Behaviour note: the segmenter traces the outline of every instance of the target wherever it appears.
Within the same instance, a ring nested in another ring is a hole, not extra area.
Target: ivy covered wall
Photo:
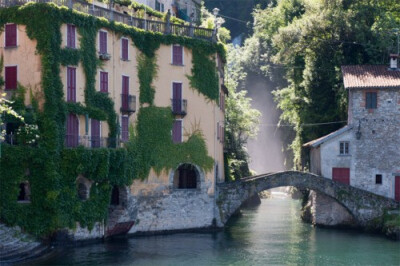
[[[135,178],[145,179],[152,167],[157,171],[174,168],[181,162],[193,163],[208,171],[213,168],[213,159],[208,156],[204,139],[200,130],[194,130],[186,143],[176,145],[172,143],[170,135],[173,119],[170,109],[153,106],[154,92],[152,82],[157,70],[155,51],[162,45],[180,44],[193,50],[193,69],[190,78],[191,86],[211,100],[218,100],[218,77],[212,56],[218,52],[224,59],[225,51],[221,45],[191,38],[148,32],[121,24],[94,17],[51,4],[40,4],[30,3],[23,6],[0,9],[0,26],[10,22],[25,25],[28,37],[37,41],[37,53],[41,56],[42,68],[42,89],[45,100],[42,110],[34,108],[35,121],[38,126],[40,137],[35,146],[28,145],[10,146],[2,143],[2,152],[0,172],[0,220],[10,225],[19,225],[37,236],[46,236],[61,228],[74,227],[76,222],[91,229],[96,221],[106,220],[112,185],[129,186]],[[131,38],[134,44],[141,52],[137,59],[140,88],[139,101],[142,107],[139,111],[135,131],[126,148],[115,148],[115,142],[111,142],[109,148],[92,149],[78,148],[64,148],[65,125],[66,115],[71,112],[107,122],[109,126],[109,138],[115,140],[117,136],[117,115],[112,100],[105,94],[97,92],[95,88],[96,69],[100,66],[95,45],[97,33],[101,27]],[[64,103],[63,86],[60,76],[60,65],[78,65],[80,62],[83,67],[86,79],[84,103]],[[62,48],[60,27],[64,22],[76,25],[80,35],[80,50]],[[82,201],[78,199],[76,179],[80,174],[93,181],[88,201]],[[31,188],[31,203],[26,204],[17,203],[19,184],[28,180]],[[18,111],[25,112],[25,108],[20,106]]]

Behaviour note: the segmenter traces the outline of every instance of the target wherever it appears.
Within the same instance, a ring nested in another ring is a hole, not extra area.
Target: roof
[[[327,141],[328,141],[344,133],[353,128],[353,126],[351,125],[346,125],[346,126],[325,136],[322,137],[311,141],[307,143],[303,144],[303,147],[312,147],[314,148],[319,146]]]
[[[399,69],[395,70],[391,69],[386,65],[346,65],[341,67],[343,76],[344,87],[347,89],[358,88],[400,88],[400,73]]]

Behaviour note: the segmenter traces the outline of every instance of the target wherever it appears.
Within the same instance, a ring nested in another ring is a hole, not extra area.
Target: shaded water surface
[[[358,232],[314,228],[307,224],[302,223],[299,217],[300,202],[289,199],[270,199],[262,200],[262,204],[254,209],[243,210],[243,216],[231,220],[223,232],[211,233],[190,233],[132,238],[130,239],[109,241],[104,243],[65,249],[58,249],[46,257],[28,264],[63,265],[197,265],[307,265],[400,265],[400,243],[389,240],[379,236],[363,234]]]

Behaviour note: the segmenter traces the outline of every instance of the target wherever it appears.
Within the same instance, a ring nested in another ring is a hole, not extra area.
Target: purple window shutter
[[[100,91],[106,93],[108,92],[108,73],[106,72],[100,72]]]
[[[99,34],[100,38],[100,53],[105,54],[107,53],[107,33],[102,31],[101,30]]]
[[[128,60],[128,40],[126,39],[121,39],[122,41],[122,59],[124,60]]]
[[[75,114],[70,113],[67,118],[67,126],[66,143],[67,147],[74,147],[78,146],[79,142],[79,121]]]
[[[100,123],[98,120],[92,119],[91,122],[91,141],[92,147],[100,147]]]
[[[129,105],[129,77],[125,76],[122,76],[122,106],[124,109],[128,109]]]
[[[5,67],[5,90],[10,90],[17,89],[17,66],[12,66],[8,67]]]
[[[17,46],[17,25],[15,24],[7,24],[5,27],[5,47],[10,47]]]
[[[75,41],[75,37],[76,27],[74,25],[68,24],[67,27],[67,47],[72,48],[76,48]]]
[[[180,83],[173,83],[173,111],[176,112],[181,112],[182,110],[182,84]]]
[[[181,143],[182,141],[182,121],[180,120],[175,120],[173,125],[172,138],[174,143]]]
[[[182,46],[174,45],[173,48],[173,64],[178,65],[182,65],[183,63],[183,59],[182,61],[183,57],[182,59],[183,54],[182,50],[183,50]]]
[[[128,141],[129,137],[129,118],[125,116],[123,116],[121,120],[121,137],[122,141]]]
[[[74,68],[68,67],[67,70],[67,101],[70,102],[76,102],[76,69]]]

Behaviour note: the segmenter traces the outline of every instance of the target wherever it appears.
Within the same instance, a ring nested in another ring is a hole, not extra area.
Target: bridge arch
[[[361,226],[365,226],[375,218],[383,215],[384,209],[394,209],[399,208],[399,204],[392,199],[386,198],[361,189],[335,182],[329,179],[309,173],[296,171],[287,171],[270,174],[260,175],[246,178],[234,182],[218,184],[218,193],[217,204],[219,211],[221,221],[224,225],[233,213],[235,213],[245,201],[261,191],[273,188],[285,186],[292,186],[301,189],[309,189],[323,194],[335,200],[352,214],[356,222]]]

